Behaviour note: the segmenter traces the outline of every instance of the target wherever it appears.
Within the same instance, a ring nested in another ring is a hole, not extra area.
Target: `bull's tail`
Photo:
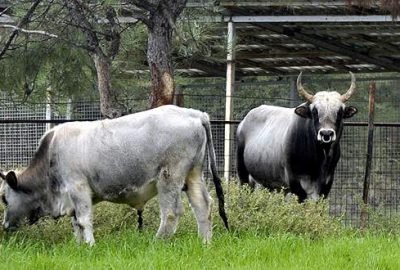
[[[244,144],[239,141],[238,140],[237,153],[237,169],[240,182],[240,184],[244,185],[245,184],[249,184],[249,173],[245,165],[244,158]]]
[[[224,194],[223,189],[221,184],[221,180],[217,173],[216,160],[215,151],[213,143],[211,130],[209,118],[208,114],[204,113],[204,117],[202,119],[202,123],[206,131],[207,140],[207,144],[209,157],[209,167],[210,167],[216,191],[217,199],[218,197],[219,214],[226,228],[229,229],[228,221],[227,216],[225,210],[225,206]]]

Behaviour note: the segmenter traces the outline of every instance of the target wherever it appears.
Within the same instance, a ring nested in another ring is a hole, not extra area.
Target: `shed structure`
[[[216,4],[220,11],[220,17],[215,21],[220,21],[222,28],[229,29],[229,23],[233,23],[234,35],[229,37],[236,36],[235,57],[235,70],[236,78],[247,76],[274,75],[297,75],[300,69],[309,73],[341,73],[351,71],[356,73],[400,71],[400,23],[396,18],[392,17],[391,12],[381,5],[381,1],[370,1],[369,6],[360,6],[358,1],[340,0],[336,1],[308,0],[273,1],[265,0],[221,0]],[[192,75],[205,76],[226,76],[226,59],[210,56],[194,62],[189,66],[179,66],[191,70]],[[195,6],[191,1],[188,5]],[[213,38],[221,38],[217,35]]]

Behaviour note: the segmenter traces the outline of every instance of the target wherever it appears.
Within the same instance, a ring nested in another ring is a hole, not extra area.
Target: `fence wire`
[[[377,81],[376,116],[376,122],[381,123],[375,127],[374,140],[374,150],[369,201],[370,206],[388,218],[398,217],[400,213],[400,126],[398,125],[400,117],[400,98],[398,86],[398,81],[393,80]],[[331,215],[342,216],[346,224],[357,226],[359,222],[361,201],[366,162],[367,126],[359,123],[367,121],[368,111],[368,81],[358,83],[358,91],[348,104],[358,108],[359,112],[355,117],[346,122],[341,141],[341,158],[336,170],[334,183],[329,198]],[[46,123],[33,123],[25,120],[46,120],[46,103],[31,103],[19,104],[4,97],[0,105],[0,169],[7,170],[27,166],[37,147],[40,138],[46,130]],[[220,121],[225,119],[225,92],[223,83],[213,85],[188,85],[180,87],[180,91],[183,96],[183,106],[202,110],[208,112],[212,121],[212,130],[216,153],[218,170],[220,175],[224,175],[224,157],[225,123]],[[290,93],[290,81],[269,82],[265,84],[255,83],[244,83],[237,86],[233,101],[233,120],[230,124],[235,132],[239,122],[251,109],[263,104],[269,104],[288,107],[294,107],[302,102]],[[85,101],[74,101],[56,102],[52,104],[52,119],[101,119],[99,102]],[[308,80],[305,84],[313,92],[335,88],[342,92],[346,91],[349,82],[338,81],[333,83]],[[126,101],[134,111],[140,111],[146,109],[147,97],[142,100],[132,100]],[[236,145],[234,137],[232,141],[233,146],[230,156],[232,161],[230,171],[232,179],[236,179]]]

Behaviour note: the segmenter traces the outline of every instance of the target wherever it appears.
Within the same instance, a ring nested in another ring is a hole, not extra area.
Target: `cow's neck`
[[[288,145],[289,162],[295,174],[304,175],[311,174],[311,179],[316,180],[321,178],[321,172],[327,172],[332,165],[332,164],[336,159],[336,154],[339,150],[339,146],[338,142],[340,138],[339,135],[336,142],[328,146],[324,146],[317,141],[312,120],[301,118],[299,117],[290,132],[287,143]]]
[[[37,150],[36,151],[29,165],[22,173],[18,178],[18,182],[22,185],[29,189],[30,188],[34,188],[36,191],[39,187],[44,189],[48,184],[48,178],[50,163],[49,156],[50,146],[52,139],[54,135],[54,131],[51,131],[45,135],[42,139]]]
[[[43,164],[38,164],[35,166],[30,166],[25,170],[22,173],[18,178],[18,180],[19,184],[28,190],[33,190],[36,192],[34,193],[40,192],[47,193],[48,191],[48,185],[49,187],[47,169]]]

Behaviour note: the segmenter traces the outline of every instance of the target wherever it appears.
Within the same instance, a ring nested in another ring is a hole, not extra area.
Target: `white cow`
[[[40,217],[48,215],[54,217],[71,214],[76,237],[92,245],[94,241],[92,226],[92,204],[102,201],[107,201],[127,204],[137,209],[142,210],[146,202],[158,193],[160,201],[161,222],[157,233],[157,237],[169,237],[175,232],[179,218],[183,213],[183,206],[181,200],[181,193],[183,186],[197,220],[199,233],[205,242],[209,242],[212,235],[211,208],[211,198],[206,189],[202,174],[202,170],[207,148],[214,182],[219,201],[219,210],[226,227],[228,226],[224,208],[224,196],[220,181],[216,171],[215,156],[208,114],[199,111],[170,105],[114,119],[89,122],[72,122],[59,125],[53,128],[42,137],[40,144],[29,166],[18,175],[12,171],[5,176],[2,199],[6,206],[3,225],[6,230],[16,229],[25,217],[32,223],[36,222]]]

